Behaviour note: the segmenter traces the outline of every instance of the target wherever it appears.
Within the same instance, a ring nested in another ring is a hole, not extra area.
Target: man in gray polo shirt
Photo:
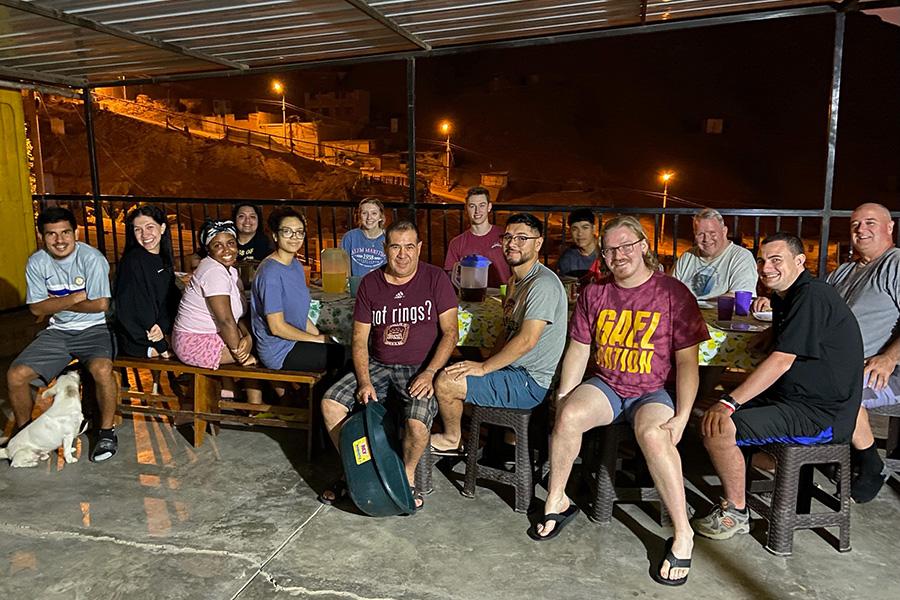
[[[117,440],[113,429],[116,404],[116,387],[112,365],[114,350],[112,333],[106,321],[110,298],[109,267],[107,260],[99,251],[86,244],[76,241],[76,222],[73,214],[66,208],[52,207],[45,209],[37,218],[37,228],[44,247],[29,258],[26,268],[27,290],[26,301],[31,312],[37,317],[49,317],[49,324],[13,362],[7,373],[9,396],[18,429],[25,427],[31,419],[33,405],[30,383],[37,378],[49,384],[75,357],[85,365],[95,380],[101,419],[101,428],[90,459],[98,463],[116,454]]]
[[[544,240],[542,223],[529,213],[518,213],[508,219],[502,241],[504,256],[513,273],[504,307],[504,323],[506,335],[500,335],[490,357],[485,362],[463,361],[449,366],[436,378],[435,389],[440,413],[444,426],[444,433],[432,436],[432,448],[437,453],[458,451],[461,441],[460,423],[464,401],[481,406],[517,409],[532,409],[544,401],[565,347],[567,320],[567,304],[564,288],[555,274],[537,260]]]

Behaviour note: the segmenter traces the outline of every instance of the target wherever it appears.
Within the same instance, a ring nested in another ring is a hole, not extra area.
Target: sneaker
[[[117,437],[114,430],[100,430],[99,437],[89,459],[93,462],[102,462],[114,456],[117,451]]]
[[[853,479],[851,483],[851,497],[855,503],[861,504],[872,501],[878,494],[890,475],[890,471],[884,469],[878,473],[869,473],[863,472]]]
[[[749,533],[750,527],[749,511],[739,512],[734,505],[723,499],[706,517],[693,520],[692,525],[697,533],[708,538],[720,540],[728,539],[739,533]]]

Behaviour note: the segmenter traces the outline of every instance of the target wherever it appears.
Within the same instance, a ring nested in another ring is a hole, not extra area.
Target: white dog
[[[33,467],[38,465],[39,460],[47,460],[50,454],[62,445],[66,463],[73,463],[78,460],[74,455],[73,442],[79,434],[79,427],[83,419],[81,406],[80,377],[77,371],[70,371],[58,377],[54,386],[45,391],[44,396],[55,396],[53,403],[47,410],[10,440],[5,449],[0,449],[0,459],[6,458],[11,460],[11,467]]]

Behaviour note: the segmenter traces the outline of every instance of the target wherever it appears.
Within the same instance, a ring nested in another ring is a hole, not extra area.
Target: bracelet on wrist
[[[739,407],[739,405],[730,394],[725,393],[719,398],[718,402],[730,408],[733,414]]]

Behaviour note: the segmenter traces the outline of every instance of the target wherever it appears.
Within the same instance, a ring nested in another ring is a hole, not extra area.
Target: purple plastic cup
[[[731,321],[735,306],[735,298],[730,296],[719,296],[717,299],[717,317],[719,321]]]
[[[735,300],[734,311],[735,315],[746,316],[749,314],[750,307],[753,295],[751,291],[735,291]]]

